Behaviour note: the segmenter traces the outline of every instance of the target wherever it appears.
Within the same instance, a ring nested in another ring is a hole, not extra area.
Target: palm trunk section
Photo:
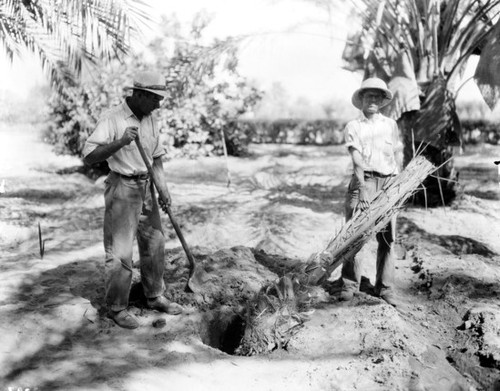
[[[484,95],[495,101],[500,97],[500,78],[495,65],[500,57],[500,25],[497,21],[500,10],[500,0],[387,0],[382,3],[376,0],[360,0],[365,7],[358,10],[361,22],[360,30],[350,33],[343,55],[349,69],[363,71],[365,77],[377,76],[387,81],[395,96],[387,115],[398,121],[404,142],[406,163],[417,153],[421,153],[440,169],[424,181],[425,189],[414,197],[414,203],[429,206],[449,205],[458,195],[458,173],[454,170],[453,157],[454,149],[461,144],[461,128],[455,106],[454,83],[462,78],[465,62],[474,54],[479,54],[483,60],[483,72],[475,76]]]
[[[446,89],[446,82],[444,78],[438,76],[426,85],[421,83],[420,87],[423,92],[423,97],[420,110],[403,112],[397,121],[399,126],[404,144],[404,161],[405,167],[415,155],[421,154],[439,169],[426,179],[423,183],[423,189],[415,194],[413,202],[420,205],[432,207],[442,205],[449,205],[456,197],[458,193],[458,174],[455,169],[453,159],[454,149],[461,145],[461,125],[457,114],[453,95]]]

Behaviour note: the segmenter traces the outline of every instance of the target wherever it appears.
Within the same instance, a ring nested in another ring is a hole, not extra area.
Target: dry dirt
[[[175,160],[166,164],[175,213],[188,242],[208,278],[204,296],[184,293],[188,264],[166,216],[163,221],[168,233],[167,296],[185,304],[187,312],[177,317],[143,309],[139,290],[133,290],[133,311],[139,316],[141,327],[133,331],[121,329],[104,316],[102,227],[103,215],[102,178],[94,182],[79,174],[58,175],[57,170],[80,164],[76,159],[52,155],[49,147],[40,142],[36,126],[0,124],[0,183],[5,180],[5,192],[0,195],[0,389],[77,390],[274,390],[500,390],[500,193],[497,170],[492,161],[500,159],[500,147],[485,145],[470,147],[457,160],[464,194],[450,207],[433,209],[408,208],[400,212],[398,234],[397,288],[400,302],[396,310],[369,293],[373,282],[375,242],[369,242],[358,255],[365,258],[365,288],[349,304],[338,302],[335,288],[336,271],[327,290],[319,293],[304,322],[283,348],[251,357],[233,355],[244,320],[237,316],[261,286],[274,281],[290,265],[297,265],[322,248],[342,223],[343,202],[350,162],[342,146],[318,147],[254,145],[251,158],[230,158],[231,186],[227,187],[225,159]],[[38,224],[45,244],[44,257],[39,256]]]

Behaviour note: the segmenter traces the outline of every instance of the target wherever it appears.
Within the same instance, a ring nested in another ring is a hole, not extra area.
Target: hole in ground
[[[200,336],[203,343],[231,355],[234,355],[241,342],[244,335],[245,327],[245,322],[243,317],[237,312],[232,309],[226,307],[204,313],[200,329]]]

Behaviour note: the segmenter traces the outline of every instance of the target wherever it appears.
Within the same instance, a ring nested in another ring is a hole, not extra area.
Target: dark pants
[[[377,293],[393,289],[395,269],[393,251],[394,253],[393,245],[395,240],[396,224],[396,216],[394,216],[386,227],[376,234],[376,239],[378,243],[376,263],[376,276],[375,289]],[[344,263],[342,270],[342,279],[345,287],[358,290],[361,278],[361,260],[353,257]],[[350,182],[346,196],[345,211],[346,221],[351,219],[358,204],[359,200],[359,190],[358,181],[354,175]],[[365,184],[366,190],[370,199],[383,187],[390,177],[380,177],[372,176],[365,176]]]
[[[146,298],[153,298],[161,295],[165,289],[163,280],[164,266],[164,253],[165,239],[162,231],[158,205],[155,199],[153,185],[146,179],[133,180],[124,178],[111,171],[105,182],[104,246],[106,255],[105,266],[106,303],[111,311],[119,311],[127,308],[132,278],[132,258],[134,237],[137,237],[140,259],[141,280]]]

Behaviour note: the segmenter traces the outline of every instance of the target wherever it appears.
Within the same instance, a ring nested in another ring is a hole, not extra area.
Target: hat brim
[[[166,90],[154,89],[144,88],[133,86],[127,86],[123,88],[126,90],[141,90],[149,92],[163,97],[167,97],[169,94],[170,93]]]
[[[392,101],[393,97],[393,96],[392,92],[388,89],[378,88],[373,87],[369,87],[367,88],[360,88],[354,92],[351,100],[353,105],[360,110],[362,110],[362,106],[361,93],[366,90],[378,90],[383,92],[385,96],[385,97],[380,106],[381,107],[383,107],[387,105]]]

